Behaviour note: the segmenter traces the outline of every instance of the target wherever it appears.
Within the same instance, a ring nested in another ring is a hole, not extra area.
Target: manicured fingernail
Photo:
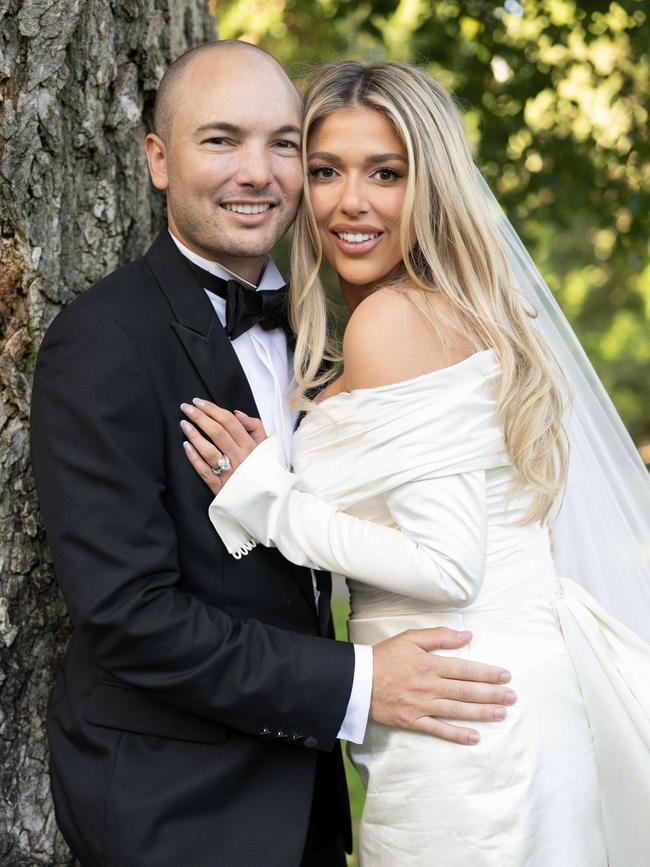
[[[458,634],[459,639],[468,640],[472,637],[472,633],[469,631],[465,630],[463,631],[459,631]]]
[[[517,695],[515,691],[509,689],[506,691],[504,699],[504,704],[509,705],[514,704],[517,700]]]
[[[500,720],[506,719],[507,714],[507,710],[502,707],[498,707],[494,709],[494,718]]]
[[[183,445],[183,446],[187,453],[193,454],[194,453],[194,449],[192,445],[188,442],[184,440]]]
[[[192,403],[197,406],[201,407],[205,402],[204,400],[197,398],[193,398]]]
[[[241,411],[237,409],[233,410],[234,414],[243,415],[243,416],[247,416],[247,414],[242,411]]]
[[[184,420],[180,421],[180,425],[182,429],[185,433],[189,433],[193,430],[193,426],[188,422]]]
[[[190,404],[182,403],[180,406],[183,412],[187,413],[185,414],[190,414],[194,412],[195,408],[191,405]]]
[[[505,671],[500,674],[500,678],[499,679],[501,683],[506,683],[510,682],[511,678],[511,674],[509,672]]]
[[[478,744],[480,741],[480,736],[478,733],[474,732],[468,735],[468,742],[471,744]]]

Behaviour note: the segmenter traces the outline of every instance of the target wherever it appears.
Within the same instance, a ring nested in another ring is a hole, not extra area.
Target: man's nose
[[[272,181],[271,157],[266,148],[250,146],[242,150],[235,179],[241,186],[248,186],[260,190],[266,188]]]

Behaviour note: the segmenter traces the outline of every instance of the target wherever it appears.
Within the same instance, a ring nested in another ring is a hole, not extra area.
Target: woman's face
[[[317,125],[308,142],[309,195],[317,222],[324,255],[339,274],[342,290],[347,286],[372,288],[395,269],[402,259],[399,237],[400,218],[405,195],[408,166],[405,148],[390,122],[378,111],[364,107],[337,110]]]

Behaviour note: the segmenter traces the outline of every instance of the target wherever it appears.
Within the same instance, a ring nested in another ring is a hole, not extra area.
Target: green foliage
[[[643,0],[579,3],[568,0],[504,0],[503,6],[483,0],[443,0],[434,4],[418,0],[226,0],[215,5],[220,36],[251,40],[272,52],[301,81],[314,65],[346,57],[367,61],[389,58],[420,64],[457,94],[479,165],[510,218],[564,308],[637,443],[650,447],[650,273],[648,244],[650,204],[650,140],[647,135],[650,86],[650,12]]]

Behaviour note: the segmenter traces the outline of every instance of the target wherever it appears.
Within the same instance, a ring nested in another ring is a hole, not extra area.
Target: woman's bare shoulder
[[[449,310],[445,302],[412,287],[383,287],[367,297],[352,313],[345,332],[343,345],[344,363],[344,389],[368,388],[400,382],[454,364],[472,354],[473,350],[469,341],[460,334],[449,329]]]

